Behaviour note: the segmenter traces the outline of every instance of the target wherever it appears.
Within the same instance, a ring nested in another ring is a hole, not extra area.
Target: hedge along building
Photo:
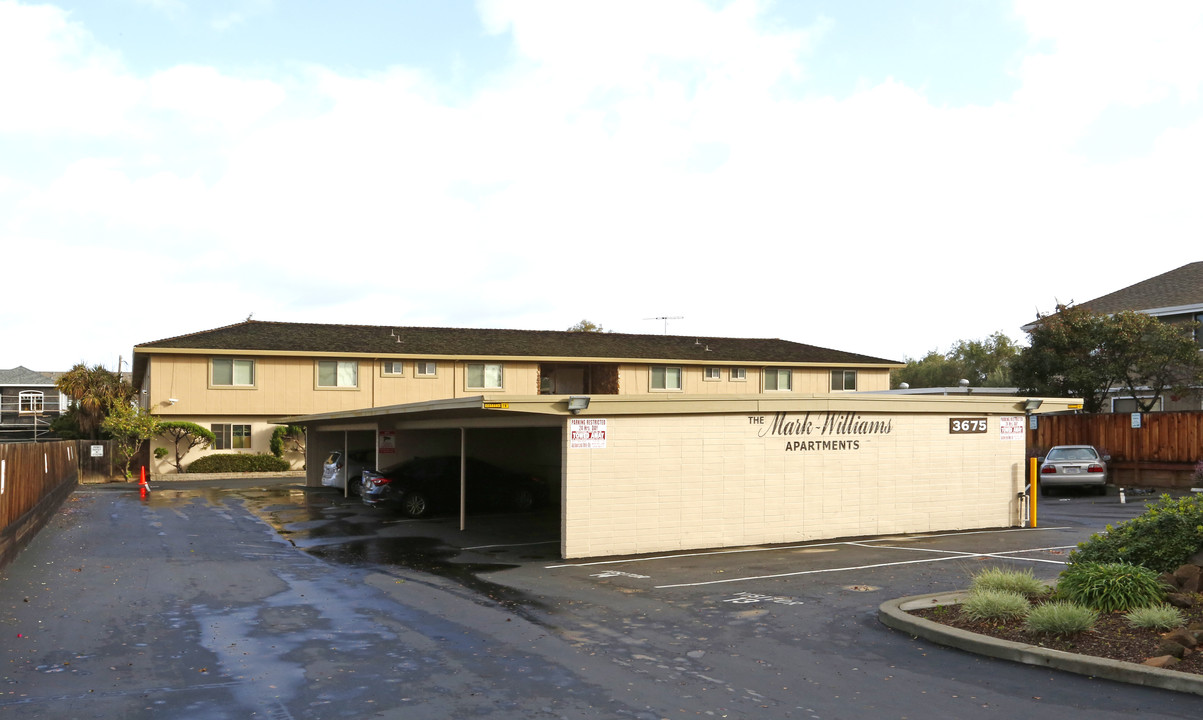
[[[1025,399],[1012,397],[945,397],[847,393],[779,396],[589,396],[586,409],[569,410],[569,397],[480,396],[280,419],[309,427],[309,484],[317,485],[321,456],[352,438],[375,438],[377,464],[383,467],[420,455],[461,453],[557,478],[561,554],[566,559],[864,536],[1019,526],[1022,521],[1020,495],[1025,490]],[[1068,411],[1075,400],[1042,399],[1041,412]]]

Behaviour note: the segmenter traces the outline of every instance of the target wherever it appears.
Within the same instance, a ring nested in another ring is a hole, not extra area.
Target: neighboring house
[[[50,422],[59,416],[60,412],[68,407],[66,398],[60,394],[51,375],[34,371],[19,366],[12,369],[0,370],[0,442],[34,440],[48,436]]]
[[[211,452],[267,453],[275,418],[356,410],[477,396],[602,395],[690,396],[803,395],[889,390],[889,370],[904,366],[900,362],[781,340],[579,332],[307,324],[250,321],[135,346],[132,374],[144,407],[164,419],[190,421],[212,429],[218,439],[215,448],[193,452],[185,462]],[[163,473],[169,467],[160,461],[154,471]]]
[[[1103,296],[1076,305],[1099,314],[1110,314],[1126,311],[1135,311],[1149,314],[1170,323],[1189,322],[1193,321],[1203,323],[1203,262],[1194,262]],[[1162,410],[1200,410],[1203,406],[1203,397],[1197,392],[1187,396],[1166,396],[1162,398]],[[1135,412],[1137,408],[1135,400],[1117,391],[1112,393],[1111,408],[1113,412]],[[1195,329],[1195,339],[1203,350],[1203,329]],[[1022,327],[1026,331],[1034,327],[1035,322]]]

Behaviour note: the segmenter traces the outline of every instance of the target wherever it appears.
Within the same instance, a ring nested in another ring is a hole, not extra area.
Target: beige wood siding
[[[464,363],[438,359],[435,377],[416,377],[414,361],[405,361],[401,376],[384,375],[379,359],[360,359],[357,374],[358,388],[327,388],[318,386],[316,366],[319,358],[255,357],[255,382],[253,387],[218,387],[209,384],[210,359],[221,355],[159,355],[150,359],[148,396],[151,409],[159,415],[238,415],[251,416],[308,414],[375,407],[484,394],[504,394],[527,395],[538,394],[538,364],[533,362],[503,362],[503,389],[483,391],[466,387]],[[178,399],[177,403],[168,403],[169,398]]]

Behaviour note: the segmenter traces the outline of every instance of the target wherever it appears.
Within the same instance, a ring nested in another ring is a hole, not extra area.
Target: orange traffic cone
[[[142,499],[146,499],[150,491],[147,481],[146,472],[146,467],[142,465],[140,475],[140,495]]]

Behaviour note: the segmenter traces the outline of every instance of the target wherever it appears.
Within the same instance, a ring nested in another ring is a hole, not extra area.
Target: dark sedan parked
[[[363,475],[362,500],[367,505],[397,505],[410,517],[421,517],[436,510],[449,511],[459,507],[460,476],[460,458],[456,456],[437,456],[413,459],[383,472],[365,471]],[[526,511],[547,499],[547,487],[543,480],[528,474],[513,472],[474,458],[468,458],[466,464],[466,498],[468,507]]]

